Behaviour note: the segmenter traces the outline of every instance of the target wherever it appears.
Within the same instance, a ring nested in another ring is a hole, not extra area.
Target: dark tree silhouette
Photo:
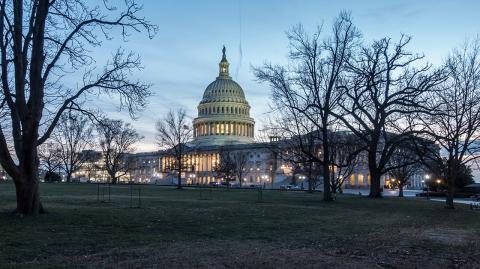
[[[362,154],[365,148],[356,136],[348,132],[341,131],[330,134],[330,140],[334,146],[333,145],[330,154],[330,161],[333,166],[331,170],[330,178],[332,193],[342,193],[342,187],[347,179],[353,174],[355,168],[360,164],[360,160],[363,156]]]
[[[142,138],[131,126],[131,125],[120,120],[114,120],[104,119],[99,124],[98,130],[100,138],[99,144],[102,150],[103,163],[103,167],[109,175],[110,181],[112,184],[116,184],[121,177],[127,175],[133,167],[132,166],[133,161],[130,155],[134,150],[134,144],[140,141]]]
[[[369,197],[374,198],[381,197],[381,176],[389,172],[392,168],[388,166],[390,158],[399,145],[410,139],[411,133],[407,131],[405,120],[412,113],[425,110],[425,94],[431,91],[445,79],[444,73],[440,70],[431,71],[431,64],[421,64],[422,55],[417,55],[407,51],[407,46],[410,42],[410,38],[403,35],[397,43],[393,43],[389,37],[376,41],[370,46],[364,46],[355,58],[351,59],[349,63],[350,75],[348,83],[339,86],[345,94],[340,105],[343,113],[333,112],[336,118],[342,121],[344,125],[358,137],[366,147],[368,164],[371,179]]]
[[[177,178],[178,181],[177,186],[178,190],[182,188],[181,177],[183,171],[187,169],[185,161],[185,157],[187,149],[186,143],[190,141],[192,137],[192,128],[186,114],[184,109],[170,110],[165,117],[157,122],[157,142],[161,148],[169,150],[170,155],[175,159],[174,166],[170,169],[178,171]]]
[[[279,139],[271,148],[273,155],[296,168],[296,172],[304,174],[307,178],[308,186],[308,192],[312,193],[317,184],[317,178],[319,171],[320,162],[317,160],[322,157],[320,132],[316,128],[316,124],[312,124],[310,120],[289,107],[285,106],[277,109],[276,118],[272,119],[269,128],[270,135]]]
[[[424,135],[424,137],[433,141],[440,147],[440,151],[417,142],[418,150],[430,154],[424,154],[423,163],[427,166],[443,167],[444,171],[439,172],[444,175],[447,186],[446,208],[454,208],[453,199],[458,177],[464,167],[477,163],[480,156],[480,42],[478,38],[471,42],[467,42],[462,48],[454,50],[446,61],[445,68],[449,75],[442,90],[432,93],[429,97],[428,106],[431,112],[421,114],[413,119],[412,129],[420,130]],[[441,154],[442,150],[447,154]]]
[[[62,159],[60,146],[56,143],[49,143],[47,142],[38,147],[38,154],[40,165],[46,172],[50,174],[54,173],[58,173],[61,167],[62,163]]]
[[[67,182],[70,182],[73,174],[82,166],[88,156],[80,153],[82,152],[90,147],[92,143],[94,126],[90,123],[90,119],[80,113],[76,113],[73,111],[68,111],[60,117],[60,120],[56,129],[53,135],[53,141],[59,145],[60,152],[60,156],[62,163],[62,168],[65,173]]]
[[[399,197],[404,197],[404,188],[410,181],[414,175],[421,171],[421,167],[419,158],[414,150],[409,149],[404,147],[399,147],[395,152],[390,158],[388,166],[390,167],[389,174],[392,178],[394,180],[393,184],[399,188]]]
[[[234,174],[237,179],[239,182],[239,186],[242,187],[243,180],[243,176],[245,172],[248,160],[248,153],[243,151],[236,151],[231,154],[231,156],[234,166]]]
[[[230,186],[230,182],[235,180],[236,172],[236,163],[233,158],[233,153],[229,150],[225,148],[222,147],[219,152],[219,160],[214,169],[218,178],[222,178],[227,184],[228,189]]]
[[[306,150],[304,154],[309,154],[311,159],[322,165],[324,178],[324,200],[328,201],[332,200],[329,176],[330,174],[331,164],[328,158],[331,144],[328,138],[328,133],[334,119],[331,114],[333,110],[337,109],[337,104],[342,95],[337,87],[343,78],[345,68],[360,35],[347,12],[342,12],[334,22],[331,34],[325,40],[321,40],[322,30],[320,26],[312,36],[308,35],[300,24],[287,33],[290,41],[290,50],[289,59],[291,63],[287,66],[274,66],[266,63],[262,68],[254,68],[256,77],[261,81],[269,83],[273,90],[273,97],[276,107],[286,107],[290,109],[291,113],[301,115],[315,125],[322,143],[322,155],[314,154]]]
[[[39,0],[29,1],[15,0],[11,1],[1,0],[0,5],[0,30],[1,106],[2,124],[0,128],[0,163],[13,179],[16,188],[17,204],[16,211],[20,214],[36,214],[44,211],[39,198],[38,170],[39,164],[37,147],[49,138],[63,113],[70,109],[83,110],[86,97],[105,93],[117,95],[121,101],[121,107],[126,107],[132,115],[144,106],[149,93],[149,85],[142,82],[130,79],[130,73],[140,67],[140,61],[135,55],[118,50],[103,68],[98,68],[94,59],[90,56],[93,48],[101,46],[103,39],[111,39],[110,32],[115,28],[120,29],[120,33],[125,40],[131,32],[138,32],[144,29],[152,36],[157,28],[139,15],[141,8],[134,0],[127,0],[114,6],[108,1],[102,1],[99,5],[89,6],[93,2],[78,0]],[[74,74],[78,79],[72,83],[72,78],[68,74]],[[12,141],[11,148],[8,141]]]

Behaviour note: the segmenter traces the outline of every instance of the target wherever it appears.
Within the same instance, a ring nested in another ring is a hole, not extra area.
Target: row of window
[[[199,109],[199,113],[200,115],[217,114],[235,114],[248,115],[249,112],[247,108],[242,108],[230,106],[222,107],[224,106],[220,107],[213,107],[203,108]]]
[[[254,128],[252,124],[245,123],[227,122],[221,122],[219,123],[201,123],[197,124],[194,128],[194,137],[200,136],[217,135],[234,135],[252,137],[254,136]]]
[[[224,89],[220,90],[216,90],[210,91],[210,93],[214,93],[216,94],[223,93],[227,93],[231,95],[239,96],[241,95],[237,92],[239,91],[228,89],[226,90]]]

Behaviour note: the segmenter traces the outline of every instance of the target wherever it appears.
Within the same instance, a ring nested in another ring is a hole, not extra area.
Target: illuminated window
[[[364,184],[364,176],[361,174],[359,174],[358,177],[358,184],[360,185]]]

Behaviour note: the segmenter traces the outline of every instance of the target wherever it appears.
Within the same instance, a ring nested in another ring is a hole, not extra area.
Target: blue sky
[[[151,40],[142,34],[135,34],[130,37],[128,43],[120,43],[118,39],[107,42],[95,52],[100,59],[119,46],[137,52],[141,56],[145,69],[137,74],[141,79],[153,83],[152,91],[155,95],[150,99],[149,104],[136,121],[129,120],[127,113],[119,112],[109,98],[100,98],[103,110],[113,118],[121,118],[132,123],[145,138],[143,142],[136,147],[138,151],[155,150],[155,121],[161,117],[171,108],[185,107],[192,118],[196,116],[196,107],[202,96],[205,88],[218,74],[218,63],[221,57],[221,46],[226,46],[232,76],[241,85],[252,108],[251,112],[256,121],[256,130],[260,129],[265,114],[268,110],[270,88],[255,81],[251,68],[267,61],[274,63],[285,63],[289,45],[284,32],[296,24],[301,23],[311,32],[318,24],[323,24],[326,30],[330,29],[331,23],[341,10],[351,11],[356,26],[361,30],[364,40],[369,41],[387,36],[398,38],[402,32],[413,36],[410,49],[425,54],[428,60],[435,64],[441,63],[451,49],[462,44],[466,38],[472,38],[480,33],[480,20],[477,16],[480,9],[480,1],[442,1],[438,0],[410,1],[379,0],[349,1],[282,1],[214,0],[194,1],[164,0],[160,1],[143,0],[144,10],[142,14],[160,27],[158,34]],[[240,43],[243,51],[240,58]]]

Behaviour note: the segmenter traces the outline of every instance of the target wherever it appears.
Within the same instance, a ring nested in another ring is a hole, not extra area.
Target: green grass
[[[3,182],[0,186],[0,268],[175,268],[217,268],[236,267],[259,268],[326,267],[429,267],[436,268],[456,266],[468,268],[480,267],[480,212],[459,205],[456,210],[445,210],[442,203],[416,199],[386,198],[374,200],[356,196],[340,195],[334,203],[321,202],[321,194],[310,194],[301,192],[263,191],[263,203],[257,202],[257,190],[212,190],[212,200],[200,199],[200,191],[196,189],[176,190],[172,188],[153,186],[134,186],[134,206],[138,205],[137,188],[141,189],[141,208],[130,208],[131,200],[129,186],[122,185],[111,187],[111,202],[97,202],[97,186],[88,184],[41,184],[42,203],[49,213],[34,217],[20,217],[7,213],[15,207],[14,185]],[[209,196],[205,190],[203,196]]]

